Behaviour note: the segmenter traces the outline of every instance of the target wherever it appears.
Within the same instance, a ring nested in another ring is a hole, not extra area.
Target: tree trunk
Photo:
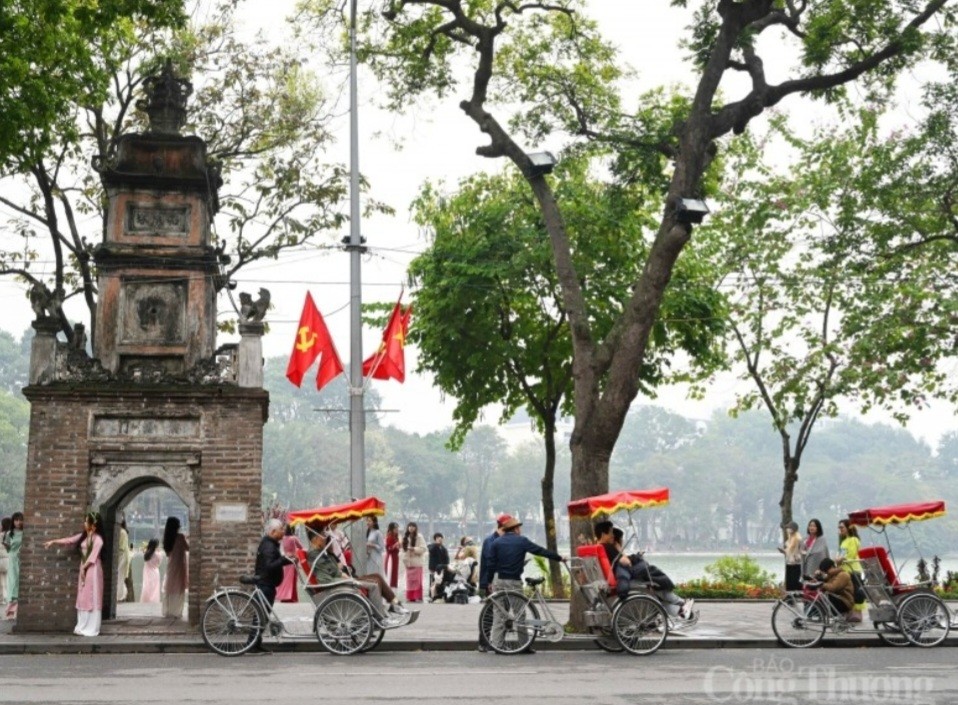
[[[785,537],[785,531],[784,527],[789,523],[793,521],[793,504],[794,488],[798,478],[799,460],[796,458],[786,449],[783,455],[784,473],[783,490],[779,505],[781,509],[781,522],[783,541]]]
[[[546,454],[546,460],[544,474],[541,483],[541,496],[547,548],[558,553],[554,493],[554,479],[556,460],[555,431],[555,418],[553,414],[553,418],[545,419],[545,430],[544,434]],[[565,593],[563,584],[561,566],[555,562],[550,562],[550,581],[553,598],[565,598]]]

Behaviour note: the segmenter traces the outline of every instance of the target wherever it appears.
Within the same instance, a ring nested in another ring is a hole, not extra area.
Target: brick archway
[[[135,496],[146,490],[157,487],[166,487],[173,491],[185,505],[191,526],[198,527],[200,517],[198,495],[198,458],[194,456],[166,457],[115,460],[100,458],[100,463],[92,466],[90,476],[90,495],[93,499],[92,506],[101,512],[104,526],[104,548],[103,552],[104,584],[103,619],[116,618],[117,569],[120,547],[117,539],[121,512]],[[198,554],[194,550],[190,555],[190,564]]]

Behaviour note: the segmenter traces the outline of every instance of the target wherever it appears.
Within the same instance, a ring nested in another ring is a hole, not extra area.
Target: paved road
[[[318,702],[353,704],[389,703],[474,705],[531,703],[537,705],[605,705],[729,703],[841,703],[949,705],[958,701],[958,672],[954,649],[830,649],[800,651],[738,650],[674,650],[643,658],[587,652],[567,653],[555,652],[509,657],[462,652],[377,653],[343,659],[322,654],[273,654],[226,659],[209,655],[0,656],[0,703],[58,703],[107,705],[113,703],[161,703],[217,705],[253,704],[314,705]]]

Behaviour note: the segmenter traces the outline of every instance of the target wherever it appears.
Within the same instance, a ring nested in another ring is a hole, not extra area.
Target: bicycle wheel
[[[624,649],[614,634],[609,633],[599,636],[594,640],[595,644],[601,649],[610,653],[621,653]]]
[[[950,613],[943,601],[935,595],[928,593],[917,593],[906,598],[898,607],[898,627],[911,644],[923,647],[929,647],[938,645],[947,637],[950,629]]]
[[[637,655],[646,655],[656,652],[666,640],[668,633],[668,615],[659,601],[647,595],[634,595],[619,603],[612,617],[612,631],[619,644],[630,653]]]
[[[372,635],[367,643],[360,651],[363,653],[373,650],[382,642],[385,634],[385,630],[374,626]]]
[[[330,595],[317,606],[314,621],[314,631],[321,645],[330,653],[336,655],[349,655],[362,651],[372,638],[375,627],[369,606],[363,598],[355,594],[343,592]]]
[[[498,654],[514,654],[529,649],[535,640],[537,633],[530,621],[539,619],[537,608],[520,592],[501,591],[495,593],[488,598],[479,615],[480,638]]]
[[[790,603],[783,601],[778,602],[772,612],[772,628],[778,640],[782,645],[795,648],[805,648],[817,645],[822,640],[827,624],[827,617],[823,608],[817,602],[804,598],[800,598]]]
[[[905,646],[909,646],[911,642],[907,638],[899,629],[896,622],[873,622],[874,626],[876,630],[879,640],[888,645],[900,647]]]
[[[248,651],[259,643],[266,623],[266,617],[254,599],[252,594],[237,590],[226,590],[213,595],[207,602],[201,618],[201,630],[204,642],[213,651],[224,656],[237,656]]]

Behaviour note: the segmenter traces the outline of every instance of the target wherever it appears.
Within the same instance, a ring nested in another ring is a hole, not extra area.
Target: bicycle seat
[[[542,576],[538,577],[532,578],[525,578],[525,582],[528,586],[532,587],[543,584],[546,578]]]
[[[241,584],[248,585],[252,585],[256,584],[258,576],[252,575],[243,575],[245,576],[240,576],[239,581]]]

